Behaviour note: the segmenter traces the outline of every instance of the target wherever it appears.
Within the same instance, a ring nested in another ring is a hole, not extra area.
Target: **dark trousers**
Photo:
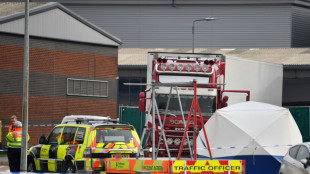
[[[12,172],[19,172],[20,170],[20,164],[21,152],[21,148],[8,148],[8,158],[10,170]]]

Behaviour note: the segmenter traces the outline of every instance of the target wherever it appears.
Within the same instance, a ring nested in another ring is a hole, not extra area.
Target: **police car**
[[[104,161],[105,158],[124,158],[135,157],[140,144],[140,139],[134,127],[127,123],[120,123],[116,120],[108,117],[79,115],[65,116],[61,123],[53,129],[47,138],[41,136],[39,140],[39,145],[31,147],[28,151],[28,163],[27,168],[28,172],[41,172],[82,173],[98,173],[105,170]]]

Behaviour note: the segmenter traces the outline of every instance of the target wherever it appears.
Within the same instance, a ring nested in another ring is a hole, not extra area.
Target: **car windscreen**
[[[202,116],[210,116],[215,112],[216,108],[216,100],[215,96],[197,96],[198,101],[201,111]],[[181,111],[179,102],[178,97],[176,94],[172,94],[167,112],[169,114],[181,115]],[[193,100],[194,95],[180,95],[180,99],[183,111],[185,115],[189,115]],[[162,115],[165,111],[169,94],[156,94],[156,99],[159,111]]]
[[[96,143],[108,143],[121,142],[130,143],[130,141],[133,141],[133,138],[131,130],[126,128],[122,129],[113,129],[97,128],[96,131]]]

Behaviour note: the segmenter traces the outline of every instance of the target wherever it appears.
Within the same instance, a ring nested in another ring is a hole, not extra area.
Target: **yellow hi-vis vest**
[[[20,129],[15,129],[17,130],[8,133],[6,137],[7,143],[7,147],[10,148],[21,148],[22,142],[22,130]],[[28,137],[28,142],[30,138],[29,139],[29,134]]]

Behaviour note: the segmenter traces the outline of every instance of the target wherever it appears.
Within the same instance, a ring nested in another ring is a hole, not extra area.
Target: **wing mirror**
[[[228,96],[224,96],[222,100],[222,107],[227,107],[228,106],[228,102],[227,104],[229,97]]]
[[[306,168],[310,165],[309,164],[307,159],[301,159],[300,161],[304,166],[304,168]]]
[[[39,139],[39,144],[46,144],[46,142],[47,142],[44,134],[43,133]]]
[[[145,92],[140,92],[139,97],[139,111],[144,112],[145,112],[146,100],[146,96]]]

